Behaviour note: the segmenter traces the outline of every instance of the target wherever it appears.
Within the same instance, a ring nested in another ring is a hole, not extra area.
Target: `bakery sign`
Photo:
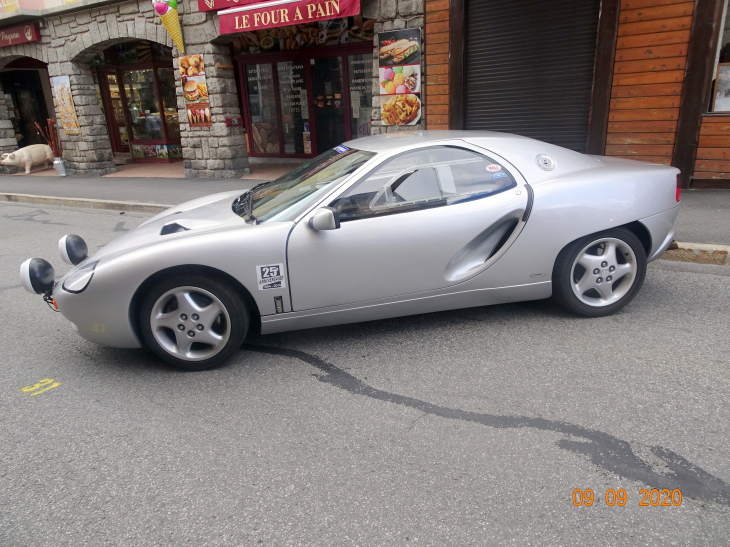
[[[219,12],[221,34],[239,33],[261,29],[300,24],[358,15],[360,11],[360,0],[275,0],[268,2],[258,2],[229,9]]]
[[[40,35],[39,28],[37,23],[28,23],[28,24],[12,27],[0,29],[0,47],[22,44],[40,40]]]

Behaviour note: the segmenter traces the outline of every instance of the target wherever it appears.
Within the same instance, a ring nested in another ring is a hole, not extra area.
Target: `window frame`
[[[419,200],[405,202],[401,205],[390,206],[374,214],[369,214],[355,218],[340,218],[342,223],[372,219],[404,213],[420,211],[433,208],[457,205],[471,201],[484,199],[524,185],[525,181],[521,174],[513,165],[497,154],[491,151],[463,141],[448,141],[446,142],[432,142],[404,151],[396,152],[385,157],[377,164],[344,188],[335,196],[328,196],[319,204],[337,209],[336,204],[346,194],[363,182],[391,161],[405,154],[425,151],[440,148],[454,148],[475,154],[485,161],[499,164],[503,171],[507,172],[514,182],[502,189],[487,193],[479,192],[470,195],[464,194],[461,199],[451,203],[447,203],[448,197],[434,198],[426,198]],[[384,192],[388,188],[403,175],[409,172],[416,172],[419,168],[426,167],[434,168],[434,164],[426,164],[402,169],[388,180],[370,201],[372,205]],[[462,162],[454,159],[454,164]],[[444,165],[443,161],[438,165]]]

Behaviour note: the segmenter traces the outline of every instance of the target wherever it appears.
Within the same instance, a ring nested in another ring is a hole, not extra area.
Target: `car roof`
[[[476,138],[485,138],[497,140],[510,139],[525,141],[535,139],[512,134],[488,131],[429,130],[431,131],[407,132],[396,132],[360,138],[346,142],[345,146],[356,149],[375,152],[394,151],[434,141],[452,140],[470,140]]]
[[[537,182],[556,178],[574,172],[598,167],[603,163],[595,158],[564,148],[527,137],[506,133],[487,131],[475,131],[438,130],[434,131],[408,132],[397,132],[372,136],[350,141],[344,144],[351,148],[379,153],[386,152],[405,152],[413,147],[433,142],[453,140],[466,142],[497,154],[513,164],[531,184]],[[535,159],[542,154],[548,154],[555,162],[555,168],[547,171],[540,168]]]

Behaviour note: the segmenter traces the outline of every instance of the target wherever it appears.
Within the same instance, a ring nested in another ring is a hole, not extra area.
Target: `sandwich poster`
[[[203,55],[192,55],[179,58],[179,68],[183,89],[184,99],[188,121],[191,127],[211,127],[212,123],[205,72],[205,67]]]
[[[63,129],[66,134],[80,134],[80,128],[75,109],[70,84],[70,76],[57,76],[51,78],[52,92],[56,99],[57,110],[61,123]]]
[[[420,121],[422,108],[420,96],[422,84],[421,61],[421,29],[406,29],[403,30],[378,33],[379,60],[379,73],[381,104],[381,125],[415,125]]]

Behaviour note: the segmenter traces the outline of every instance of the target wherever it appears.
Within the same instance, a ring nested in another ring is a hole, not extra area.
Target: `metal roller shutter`
[[[582,152],[586,149],[600,4],[600,0],[466,0],[465,71],[465,128],[509,132],[531,137]]]

